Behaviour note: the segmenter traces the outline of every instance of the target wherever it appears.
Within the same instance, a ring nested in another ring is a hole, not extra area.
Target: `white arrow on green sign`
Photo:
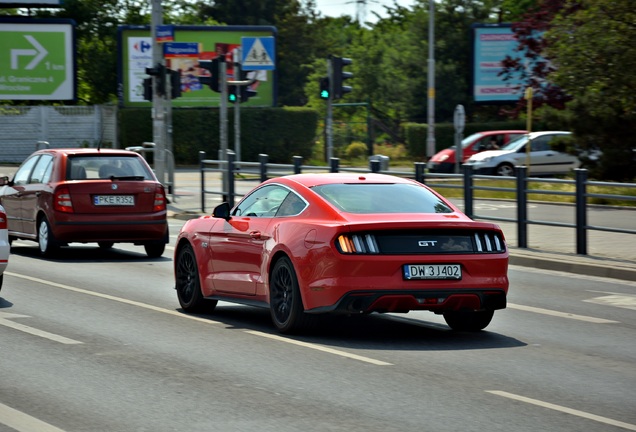
[[[64,23],[39,23],[29,24],[4,22],[0,21],[0,58],[7,60],[0,62],[0,100],[72,100],[76,99],[74,60],[74,30],[72,22]]]

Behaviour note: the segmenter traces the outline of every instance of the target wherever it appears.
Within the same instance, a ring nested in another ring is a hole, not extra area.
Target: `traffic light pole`
[[[234,149],[236,157],[235,161],[241,161],[241,136],[240,113],[240,106],[241,100],[240,91],[237,91],[237,95],[236,99],[234,103],[234,124],[235,134]],[[241,48],[236,48],[233,53],[234,69],[234,78],[240,78],[240,70]]]
[[[326,129],[326,139],[327,143],[326,160],[329,161],[332,159],[333,155],[333,123],[332,125],[333,113],[332,102],[334,91],[334,87],[333,70],[331,62],[331,58],[327,58],[327,69],[329,81],[329,97],[327,100]]]
[[[152,77],[153,81],[153,95],[152,106],[153,128],[153,140],[155,144],[155,149],[153,163],[155,173],[161,183],[165,184],[165,142],[166,134],[165,115],[164,96],[159,93],[159,80],[165,82],[166,76],[161,77],[156,75]],[[153,65],[164,64],[163,54],[160,46],[157,42],[157,26],[162,25],[162,9],[161,0],[152,0],[152,22],[151,29]],[[160,68],[162,74],[165,74],[165,68]]]

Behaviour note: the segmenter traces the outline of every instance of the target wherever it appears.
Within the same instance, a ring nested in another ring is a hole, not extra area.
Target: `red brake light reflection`
[[[74,211],[71,198],[70,192],[68,188],[63,187],[58,189],[55,193],[54,198],[54,210],[62,212],[71,213]]]

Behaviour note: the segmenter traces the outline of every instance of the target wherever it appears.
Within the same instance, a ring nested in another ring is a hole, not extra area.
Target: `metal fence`
[[[436,188],[462,189],[464,200],[464,214],[473,219],[477,219],[516,223],[518,247],[528,249],[528,225],[540,225],[573,228],[576,232],[576,254],[587,255],[587,243],[588,231],[592,230],[635,235],[636,230],[596,225],[588,225],[587,219],[589,204],[587,199],[600,198],[611,200],[636,201],[636,183],[620,183],[592,181],[588,179],[588,172],[584,169],[576,169],[574,180],[528,177],[526,166],[515,167],[515,177],[490,176],[474,174],[471,166],[463,165],[463,174],[426,174],[426,163],[416,162],[413,170],[383,170],[382,159],[371,158],[368,169],[341,167],[339,158],[331,158],[328,166],[302,165],[303,157],[295,156],[292,164],[277,164],[269,163],[267,154],[260,154],[258,162],[236,162],[234,153],[228,152],[227,160],[210,160],[205,158],[205,152],[200,152],[201,194],[201,211],[205,214],[205,198],[207,194],[220,195],[233,206],[235,199],[242,196],[236,193],[236,174],[249,174],[258,177],[261,182],[273,177],[306,172],[329,172],[382,173],[412,179]],[[531,220],[528,216],[528,194],[557,195],[574,197],[575,219],[573,223],[565,223],[541,220]],[[476,214],[474,210],[476,198],[475,190],[513,192],[516,197],[516,218],[504,218]],[[598,186],[633,189],[635,195],[588,193],[588,186]],[[207,190],[205,176],[209,172],[223,172],[222,190]],[[530,182],[542,184],[562,184],[574,186],[574,192],[530,189]],[[514,180],[515,187],[508,188],[474,184],[476,180]],[[454,180],[457,184],[447,181]]]

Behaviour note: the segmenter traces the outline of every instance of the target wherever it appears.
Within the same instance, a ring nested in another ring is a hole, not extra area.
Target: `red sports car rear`
[[[355,314],[377,312],[407,312],[411,310],[429,310],[443,315],[450,326],[458,330],[481,330],[489,324],[495,310],[506,308],[508,253],[502,231],[495,224],[471,221],[451,203],[427,187],[411,180],[376,174],[302,174],[269,180],[256,188],[231,210],[226,204],[218,207],[212,215],[188,222],[180,233],[175,254],[175,272],[177,293],[182,307],[187,310],[211,309],[220,300],[270,307],[273,323],[282,332],[298,331],[310,324],[315,314],[332,313]]]

